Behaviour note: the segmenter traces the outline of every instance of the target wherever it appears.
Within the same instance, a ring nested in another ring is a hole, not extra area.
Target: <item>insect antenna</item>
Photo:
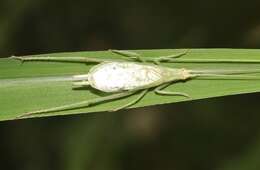
[[[252,69],[242,70],[236,69],[238,70],[233,70],[225,69],[227,70],[221,69],[215,69],[217,70],[212,69],[210,70],[191,70],[190,73],[195,74],[223,74],[227,75],[240,74],[245,74],[260,73],[260,69]]]
[[[192,76],[197,78],[200,79],[240,79],[249,80],[251,79],[256,80],[260,80],[260,76],[245,75],[243,74],[249,74],[260,73],[260,69],[253,69],[249,70],[190,70],[190,72],[189,72]],[[243,75],[241,75],[242,73]]]

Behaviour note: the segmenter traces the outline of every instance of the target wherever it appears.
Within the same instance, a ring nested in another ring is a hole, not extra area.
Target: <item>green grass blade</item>
[[[0,59],[0,120],[11,120],[23,113],[43,109],[79,102],[83,100],[88,100],[99,96],[103,96],[106,94],[90,89],[80,89],[72,90],[71,76],[77,74],[85,74],[94,64],[67,63],[49,62],[30,62],[21,64],[20,62],[9,58]],[[140,107],[154,105],[192,100],[238,94],[245,93],[260,92],[260,80],[244,80],[234,79],[230,80],[224,79],[196,79],[191,81],[182,82],[169,86],[166,90],[187,93],[193,98],[189,99],[179,96],[161,96],[150,92],[139,102],[132,107]],[[260,61],[260,50],[232,49],[190,49],[188,54],[177,60],[179,61],[188,59],[197,60],[204,59],[210,61],[215,59],[220,60],[232,59],[233,61],[240,60]],[[217,63],[192,63],[188,62],[182,63],[167,63],[166,66],[199,70],[222,69],[231,69],[235,70],[242,69],[260,69],[260,63],[249,62],[243,63],[225,63],[221,62]],[[43,115],[34,115],[34,117],[73,114],[106,111],[110,111],[120,106],[125,104],[137,96],[131,96],[131,97],[94,106],[75,110],[56,112]],[[120,59],[122,57],[107,51],[100,51],[96,52],[83,52],[61,53],[39,55],[42,56],[53,56],[57,57],[78,56],[111,59]],[[135,51],[142,54],[146,57],[153,57],[164,56],[185,51],[181,49],[173,50],[169,48],[164,50],[143,50]],[[260,76],[260,74],[252,74],[255,76]]]

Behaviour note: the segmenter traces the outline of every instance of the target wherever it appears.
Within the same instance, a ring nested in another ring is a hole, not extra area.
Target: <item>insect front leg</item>
[[[183,96],[189,98],[191,98],[190,95],[186,94],[188,93],[179,92],[175,92],[162,90],[163,89],[170,85],[172,83],[168,83],[161,85],[155,88],[155,93],[161,95],[170,95]]]
[[[128,103],[124,105],[114,109],[111,111],[116,111],[126,108],[135,104],[143,98],[148,91],[148,89],[144,89],[146,90],[141,91],[141,93],[137,96],[138,97]]]
[[[121,56],[129,58],[137,61],[144,62],[146,61],[143,59],[142,59],[141,55],[135,52],[129,51],[115,50],[108,50],[115,54],[121,55]]]

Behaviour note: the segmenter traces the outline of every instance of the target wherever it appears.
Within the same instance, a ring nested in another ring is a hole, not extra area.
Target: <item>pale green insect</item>
[[[175,82],[200,77],[206,77],[237,78],[250,79],[256,77],[233,75],[232,74],[259,73],[260,70],[191,70],[183,68],[179,69],[162,66],[160,62],[183,62],[181,63],[190,62],[212,62],[239,63],[237,62],[246,63],[253,63],[260,62],[260,60],[233,60],[231,59],[227,60],[209,59],[205,60],[201,59],[177,59],[186,54],[186,52],[167,56],[163,56],[156,58],[144,58],[138,53],[127,51],[111,50],[112,53],[115,53],[125,57],[128,57],[127,60],[108,60],[95,58],[77,57],[19,57],[13,56],[12,58],[23,61],[45,61],[68,62],[88,63],[90,62],[99,63],[90,69],[88,74],[74,76],[74,85],[83,86],[91,86],[91,87],[106,93],[112,93],[110,95],[76,103],[40,110],[25,113],[19,116],[18,118],[32,115],[59,111],[75,109],[89,106],[107,101],[110,101],[133,95],[138,93],[137,97],[130,102],[120,107],[114,109],[114,111],[129,107],[129,106],[133,105],[143,98],[149,90],[154,90],[155,93],[161,95],[177,95],[186,97],[190,97],[187,93],[164,91],[163,89]]]

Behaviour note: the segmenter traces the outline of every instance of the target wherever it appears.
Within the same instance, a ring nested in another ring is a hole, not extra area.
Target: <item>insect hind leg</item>
[[[24,113],[16,117],[16,119],[24,118],[28,117],[32,117],[36,115],[46,114],[56,112],[71,110],[84,108],[87,107],[105,102],[107,102],[130,96],[138,92],[139,91],[124,91],[126,92],[117,93],[102,97],[100,97],[92,99],[79,102],[65,105],[60,106],[47,109],[38,110],[30,112]]]
[[[107,61],[107,60],[99,58],[87,57],[82,57],[78,56],[72,57],[64,57],[46,56],[29,56],[25,57],[17,56],[12,56],[9,58],[21,61],[22,63],[25,62],[35,61],[50,62],[58,62],[75,63],[99,63]]]

